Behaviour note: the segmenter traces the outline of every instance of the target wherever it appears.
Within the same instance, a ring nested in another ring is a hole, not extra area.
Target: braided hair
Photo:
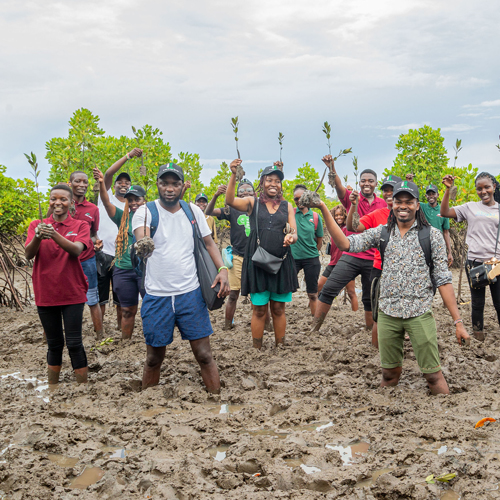
[[[111,264],[110,268],[116,261],[121,259],[125,253],[127,249],[128,243],[128,235],[130,220],[130,216],[129,201],[127,196],[125,199],[125,203],[116,241],[115,258]]]
[[[477,175],[477,176],[475,180],[475,184],[477,184],[478,180],[482,178],[489,179],[492,183],[494,187],[494,200],[498,203],[500,203],[500,185],[499,183],[493,175],[487,172],[482,172]]]
[[[430,225],[421,209],[417,210],[415,218],[417,223],[417,230],[421,230],[424,226],[428,226]],[[397,226],[397,219],[392,209],[391,210],[388,219],[387,223],[387,227],[390,234],[391,234],[393,229]]]

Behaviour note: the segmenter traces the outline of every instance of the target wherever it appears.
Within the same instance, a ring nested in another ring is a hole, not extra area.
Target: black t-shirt
[[[230,222],[230,239],[233,250],[233,254],[240,256],[244,256],[246,246],[250,232],[250,223],[248,214],[230,207],[229,207],[229,214],[224,214],[224,208],[221,209],[221,215],[217,217],[220,220],[226,220]]]

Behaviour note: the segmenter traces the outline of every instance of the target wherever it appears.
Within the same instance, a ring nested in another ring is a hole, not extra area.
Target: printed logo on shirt
[[[480,210],[476,212],[477,217],[478,216],[482,216],[490,218],[497,218],[498,220],[498,212],[494,213],[485,212],[481,210]]]
[[[250,227],[250,223],[249,216],[245,214],[243,214],[238,217],[237,221],[238,225],[242,225],[245,229],[245,234],[247,238],[249,236],[251,231]]]
[[[93,218],[90,213],[86,212],[88,213],[85,213],[85,216],[91,218],[89,219],[93,219]]]
[[[77,233],[72,232],[74,231],[70,231],[65,235],[68,236],[77,236]]]

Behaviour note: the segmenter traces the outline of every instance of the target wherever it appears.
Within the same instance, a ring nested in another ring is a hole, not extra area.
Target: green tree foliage
[[[5,175],[6,167],[0,164],[0,191],[2,195],[0,198],[0,233],[5,234],[21,234],[25,232],[28,226],[31,221],[38,218],[38,204],[34,181],[27,179],[13,179]],[[45,212],[47,207],[43,207]]]
[[[184,199],[190,202],[194,202],[196,195],[204,191],[204,186],[200,179],[201,172],[203,168],[199,161],[199,155],[197,154],[179,152],[179,159],[173,161],[183,169],[185,181],[191,181],[191,188],[187,190]]]
[[[205,192],[209,198],[209,202],[214,195],[219,185],[227,185],[229,181],[231,174],[230,168],[226,162],[222,162],[219,169],[216,174],[211,180],[209,185],[205,188]],[[221,208],[225,206],[225,196],[220,196],[217,201],[216,208]]]

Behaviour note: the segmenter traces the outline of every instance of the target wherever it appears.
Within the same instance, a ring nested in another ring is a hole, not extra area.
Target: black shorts
[[[316,294],[318,291],[318,280],[321,269],[321,264],[318,256],[314,258],[302,259],[299,260],[295,259],[295,264],[297,275],[303,268],[306,285],[306,290],[308,294]]]
[[[109,303],[109,298],[110,286],[112,286],[113,280],[113,268],[110,269],[109,267],[114,258],[114,257],[104,254],[103,251],[96,253],[96,261],[98,273],[98,282],[99,304],[102,305]],[[113,305],[120,306],[119,300],[114,290],[113,291]]]
[[[362,259],[349,255],[343,254],[328,278],[319,296],[319,300],[324,303],[331,305],[333,301],[346,285],[353,280],[359,275],[361,275],[362,287],[362,300],[365,311],[371,312],[371,274],[373,266],[373,260]]]
[[[328,278],[335,267],[335,263],[334,265],[330,265],[326,266],[322,275],[324,277]]]

